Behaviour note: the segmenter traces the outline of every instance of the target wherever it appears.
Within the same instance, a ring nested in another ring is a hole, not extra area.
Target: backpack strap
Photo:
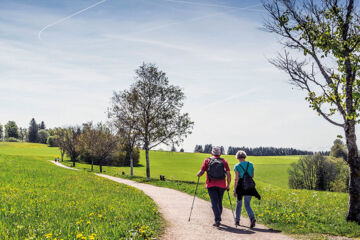
[[[243,168],[241,164],[238,165],[244,170],[244,175],[247,171],[249,166],[249,162],[248,162],[246,170]],[[249,172],[248,174],[250,175]]]

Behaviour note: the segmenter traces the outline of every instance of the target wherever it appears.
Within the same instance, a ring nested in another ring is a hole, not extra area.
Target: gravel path
[[[235,228],[231,210],[224,208],[222,216],[222,225],[218,228],[212,226],[214,217],[212,212],[210,203],[196,197],[190,223],[188,220],[193,197],[189,195],[172,189],[159,187],[147,184],[140,183],[133,181],[101,174],[95,174],[97,175],[117,182],[135,187],[141,190],[147,195],[151,197],[159,207],[159,211],[168,223],[164,233],[160,238],[166,240],[195,240],[202,239],[217,240],[224,239],[229,240],[234,239],[238,240],[241,239],[264,240],[269,239],[273,240],[292,239],[292,238],[267,228],[263,225],[257,224],[255,228],[249,229],[249,222],[248,218],[241,218],[240,227]],[[68,168],[60,163],[52,162],[59,166]]]

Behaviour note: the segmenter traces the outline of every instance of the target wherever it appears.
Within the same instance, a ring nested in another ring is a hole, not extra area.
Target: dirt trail
[[[161,236],[161,239],[168,240],[195,240],[202,239],[217,240],[224,239],[229,240],[234,239],[238,240],[241,239],[264,240],[269,239],[273,240],[292,239],[291,237],[282,234],[271,230],[262,225],[258,224],[253,229],[249,229],[249,219],[241,217],[240,227],[235,228],[231,210],[224,208],[222,216],[222,225],[218,228],[212,226],[213,222],[213,215],[210,203],[196,197],[190,223],[188,220],[193,197],[187,194],[172,189],[159,187],[141,183],[125,179],[110,176],[102,174],[95,174],[97,175],[117,182],[135,187],[141,190],[147,195],[153,199],[158,206],[161,213],[168,223],[165,233]],[[65,167],[63,164],[53,162],[59,166]],[[228,197],[226,191],[224,197]]]

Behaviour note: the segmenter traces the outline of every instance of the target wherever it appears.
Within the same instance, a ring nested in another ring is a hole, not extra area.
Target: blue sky
[[[39,121],[44,120],[48,127],[74,125],[89,121],[106,121],[106,110],[110,103],[112,92],[128,88],[134,80],[134,70],[144,62],[151,62],[167,73],[170,82],[183,88],[186,95],[184,111],[189,113],[195,124],[193,134],[187,138],[182,146],[187,151],[192,151],[195,145],[209,143],[226,146],[262,146],[293,147],[309,150],[328,150],[337,134],[342,134],[342,130],[329,124],[310,109],[304,99],[305,93],[292,88],[285,74],[274,68],[267,59],[273,57],[281,48],[275,36],[260,30],[265,14],[259,1],[199,0],[110,0],[103,1],[73,0],[54,1],[50,0],[15,0],[8,1],[0,0],[0,79],[1,85],[0,106],[0,123],[4,124],[9,120],[15,120],[21,127],[27,127],[32,117]],[[72,17],[70,16],[97,3],[97,5]]]

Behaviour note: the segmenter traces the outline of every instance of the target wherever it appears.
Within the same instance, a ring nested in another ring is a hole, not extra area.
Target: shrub
[[[301,157],[297,163],[292,163],[288,171],[289,173],[289,187],[295,189],[321,190],[326,191],[343,191],[347,188],[348,174],[346,174],[346,165],[341,158],[335,158],[325,157],[319,154],[314,155],[310,155]]]
[[[104,162],[104,165],[111,166],[130,166],[130,151],[126,151],[125,147],[121,146],[113,155]],[[98,165],[99,163],[98,159],[94,158],[87,152],[83,152],[80,156],[80,160],[87,163],[91,164],[92,160],[93,160],[95,165]],[[139,164],[140,152],[138,148],[134,148],[133,153],[133,165],[136,166]]]
[[[57,137],[55,136],[49,136],[47,139],[46,143],[47,143],[49,147],[58,147]]]
[[[111,162],[111,165],[116,166],[130,166],[130,151],[122,150],[118,151],[114,154],[114,157]],[[134,148],[133,153],[133,165],[136,166],[139,164],[140,152],[138,148]]]
[[[46,144],[47,142],[48,137],[49,135],[47,131],[43,129],[42,129],[38,131],[39,140],[39,144],[40,143]]]
[[[18,139],[13,137],[10,137],[5,140],[8,142],[19,142],[19,140]]]

